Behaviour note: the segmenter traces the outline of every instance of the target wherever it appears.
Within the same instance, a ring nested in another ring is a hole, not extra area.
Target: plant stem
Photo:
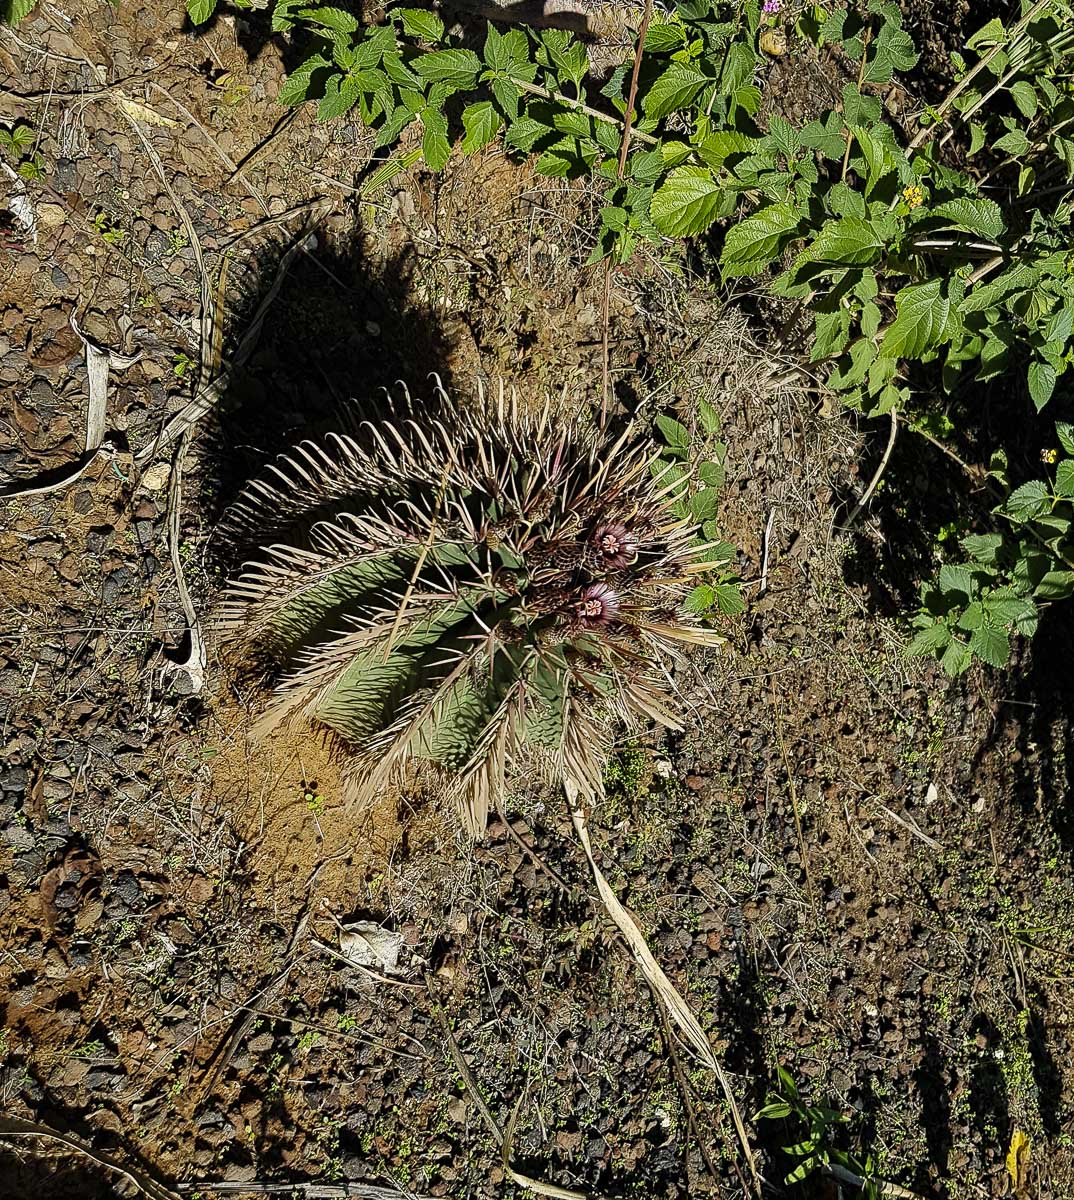
[[[618,126],[623,124],[620,118],[607,114],[584,103],[559,92],[554,92],[541,86],[505,73],[505,78],[521,90],[547,99],[556,101],[603,122]],[[633,132],[633,137],[654,146],[660,144],[660,139],[636,129]]]
[[[888,442],[882,459],[865,492],[847,521],[841,528],[841,532],[846,533],[852,529],[857,519],[868,503],[880,482],[891,456],[895,444],[898,426],[897,409],[893,407],[890,411],[891,422]]]
[[[867,56],[872,34],[871,26],[865,30],[863,41],[863,48],[859,68],[857,84],[857,89],[860,93],[867,61]],[[848,169],[853,137],[852,129],[848,128],[845,136],[846,142],[841,174],[841,180],[845,182]]]

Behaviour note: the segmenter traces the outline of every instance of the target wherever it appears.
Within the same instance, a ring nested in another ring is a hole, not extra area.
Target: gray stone
[[[18,850],[31,850],[34,845],[34,836],[26,827],[14,821],[4,828],[2,835],[6,844]]]

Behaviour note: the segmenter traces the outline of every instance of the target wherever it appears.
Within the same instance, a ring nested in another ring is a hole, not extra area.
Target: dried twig
[[[178,1200],[177,1194],[139,1170],[122,1164],[102,1152],[93,1150],[71,1135],[63,1133],[45,1125],[9,1116],[0,1116],[0,1138],[36,1137],[58,1143],[88,1159],[104,1169],[116,1172],[135,1185],[141,1193],[153,1200]]]
[[[79,326],[73,310],[69,319],[71,327],[83,343],[86,358],[88,401],[84,452],[75,462],[61,469],[58,476],[53,472],[44,473],[25,485],[14,485],[0,490],[0,498],[8,499],[31,495],[42,495],[68,487],[84,474],[97,458],[113,450],[106,439],[108,386],[108,369],[125,369],[139,360],[140,354],[129,356],[102,348],[88,338]]]
[[[888,442],[881,461],[864,493],[850,516],[841,528],[841,532],[847,533],[852,529],[858,518],[868,503],[880,482],[888,464],[895,444],[898,427],[897,409],[893,407],[890,412],[890,430]]]
[[[321,1182],[277,1183],[250,1181],[231,1181],[211,1182],[200,1181],[179,1184],[180,1191],[185,1193],[208,1192],[219,1194],[254,1193],[268,1195],[302,1196],[304,1200],[346,1200],[351,1197],[360,1200],[434,1200],[424,1195],[361,1182],[351,1182],[330,1184]]]
[[[750,1175],[754,1193],[759,1199],[762,1194],[760,1181],[744,1122],[726,1075],[712,1050],[707,1037],[689,1006],[655,959],[643,935],[627,910],[620,902],[595,861],[582,806],[583,796],[591,799],[588,786],[568,775],[564,779],[564,788],[575,829],[590,866],[601,900],[632,952],[645,979],[684,1038],[684,1042],[717,1077],[726,1098]]]
[[[444,1033],[450,1055],[474,1103],[491,1134],[501,1148],[504,1171],[514,1183],[538,1194],[564,1200],[590,1200],[590,1194],[572,1190],[539,1180],[516,1171],[510,1164],[510,1159],[516,1119],[521,1103],[521,1098],[514,1108],[505,1130],[501,1129],[482,1095],[471,1070],[451,1029],[441,1005],[434,1002],[433,1011]],[[426,982],[431,998],[437,1000],[431,977],[426,975]]]

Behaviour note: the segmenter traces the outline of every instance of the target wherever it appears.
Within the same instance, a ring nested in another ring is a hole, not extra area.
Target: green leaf
[[[671,171],[653,197],[651,209],[652,221],[661,232],[671,237],[683,237],[702,232],[715,221],[723,192],[712,172],[705,167],[683,166]]]
[[[675,62],[651,84],[643,99],[643,110],[647,118],[660,119],[672,112],[689,107],[702,88],[711,81],[697,70]]]
[[[660,20],[658,15],[647,31],[644,47],[645,53],[668,53],[679,49],[687,43],[688,37],[687,29],[683,24]]]
[[[726,615],[735,615],[744,611],[746,606],[741,590],[736,584],[722,583],[715,586],[717,606],[720,612]]]
[[[928,214],[930,227],[940,228],[947,227],[959,228],[989,239],[999,238],[1005,232],[1005,223],[1000,205],[991,200],[978,197],[960,197],[940,204],[931,209]],[[943,225],[933,226],[933,218],[943,219]]]
[[[910,643],[906,651],[907,655],[911,657],[919,657],[944,648],[950,643],[952,635],[946,624],[940,621],[921,630]]]
[[[684,602],[684,606],[687,612],[696,615],[702,614],[710,610],[716,603],[716,592],[714,587],[706,584],[700,584],[689,593]]]
[[[658,413],[655,419],[655,423],[668,448],[674,456],[684,460],[689,457],[690,445],[690,435],[686,427],[678,421],[670,417]]]
[[[1056,422],[1056,430],[1058,438],[1062,447],[1067,454],[1074,456],[1074,424],[1067,422]]]
[[[530,152],[538,141],[554,132],[546,125],[527,115],[513,122],[508,128],[505,134],[505,142],[525,152]]]
[[[465,132],[462,142],[462,150],[464,154],[471,154],[492,142],[502,124],[502,119],[490,100],[469,105],[463,112],[462,119]]]
[[[1030,149],[1031,143],[1023,130],[1015,128],[996,140],[993,144],[995,149],[1004,151],[1016,158],[1022,157]]]
[[[450,158],[450,143],[448,137],[448,125],[446,116],[435,108],[427,107],[419,114],[423,129],[422,149],[425,162],[434,171],[440,171]]]
[[[351,81],[339,75],[331,75],[327,81],[324,94],[318,107],[317,120],[323,122],[336,118],[345,113],[357,102],[361,89]]]
[[[960,312],[965,313],[984,311],[994,308],[1006,299],[1034,287],[1039,281],[1041,273],[1040,267],[1024,263],[1016,263],[987,285],[975,287],[959,306]]]
[[[916,359],[949,338],[955,323],[950,299],[944,293],[944,280],[937,279],[922,284],[910,285],[902,289],[896,296],[897,315],[881,341],[880,352],[884,357]]]
[[[979,562],[991,565],[995,564],[1003,543],[1003,537],[999,534],[986,534],[982,535],[969,535],[963,538],[960,543],[963,548],[970,557]]]
[[[1003,511],[1015,521],[1026,522],[1043,513],[1050,506],[1049,491],[1046,484],[1039,480],[1033,480],[1024,484],[1011,493],[1002,507]]]
[[[299,14],[312,24],[319,25],[339,33],[347,34],[352,33],[359,29],[360,23],[353,15],[341,9],[329,6],[323,7],[310,7],[301,10]]]
[[[728,231],[720,261],[721,270],[725,276],[734,276],[758,272],[777,256],[784,240],[798,229],[802,219],[797,209],[788,203],[774,204],[737,224]]]
[[[970,121],[970,132],[971,136],[970,145],[967,152],[967,157],[971,157],[977,153],[984,147],[987,137],[987,131],[984,125],[974,121]]]
[[[714,435],[719,432],[721,422],[719,414],[712,404],[704,398],[700,398],[698,402],[698,410],[703,431],[707,435]]]
[[[440,41],[444,35],[445,29],[443,21],[433,12],[423,9],[408,8],[395,11],[391,16],[401,18],[403,31],[408,36],[432,43]]]
[[[974,50],[991,47],[1005,40],[1007,36],[1002,22],[998,17],[991,20],[975,33],[971,37],[966,43],[968,49]]]
[[[1011,96],[1022,115],[1030,121],[1034,118],[1038,109],[1038,101],[1037,94],[1033,86],[1027,80],[1020,80],[1011,85],[1010,92]]]
[[[430,52],[422,55],[410,65],[423,78],[433,82],[444,82],[460,89],[474,88],[482,66],[480,59],[473,51],[459,49],[452,49]]]
[[[847,127],[857,127],[870,128],[882,121],[883,107],[881,101],[874,96],[862,94],[856,86],[849,83],[844,86],[842,94],[843,106],[843,119]]]
[[[789,1116],[793,1110],[791,1105],[785,1102],[780,1101],[771,1103],[766,1105],[754,1115],[754,1120],[767,1119],[777,1119]]]
[[[971,651],[968,644],[957,639],[952,639],[941,659],[941,664],[948,676],[955,677],[964,673],[970,666],[972,659]]]
[[[1037,585],[1034,593],[1042,599],[1066,599],[1074,595],[1074,571],[1068,570],[1054,570],[1046,573]]]
[[[695,493],[690,499],[689,503],[690,519],[699,526],[716,517],[719,506],[719,490],[714,487],[704,487]]]
[[[312,59],[294,71],[285,81],[281,87],[277,96],[277,100],[280,104],[291,106],[298,104],[306,99],[311,83],[312,74],[315,69],[330,68],[332,64],[318,54],[316,67],[310,65],[308,70],[303,69],[312,62]]]
[[[518,115],[521,90],[508,80],[500,78],[491,80],[490,87],[493,95],[510,122],[514,122]]]
[[[723,463],[708,461],[700,464],[698,472],[701,483],[710,489],[718,489],[723,487],[725,482],[725,469]]]
[[[217,0],[186,0],[186,10],[193,24],[198,25],[203,24],[211,18],[217,6]],[[29,3],[24,0],[9,0],[0,10],[0,18],[4,23],[15,24],[33,8],[33,3]],[[15,10],[25,9],[20,13]]]
[[[1039,360],[1034,360],[1029,365],[1027,371],[1027,379],[1030,395],[1038,412],[1047,404],[1053,394],[1057,379],[1057,373],[1055,369],[1050,363]]]
[[[970,641],[970,651],[987,664],[995,668],[1000,668],[1006,665],[1010,656],[1010,644],[1008,635],[1004,629],[985,620],[972,634]]]
[[[852,265],[864,265],[877,261],[884,246],[884,240],[871,222],[854,217],[847,217],[842,219],[826,222],[814,240],[803,251],[797,262],[834,263]]]
[[[971,572],[964,567],[946,564],[939,569],[938,584],[940,591],[948,595],[963,595],[968,602],[972,596],[973,590],[973,582]]]

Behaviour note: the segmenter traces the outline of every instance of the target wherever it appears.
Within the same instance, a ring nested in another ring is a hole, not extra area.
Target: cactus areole
[[[581,415],[551,402],[529,411],[505,388],[468,406],[456,405],[438,385],[433,404],[418,407],[405,393],[393,419],[362,424],[355,433],[302,444],[247,487],[225,519],[226,530],[262,548],[229,585],[221,618],[227,635],[248,647],[267,650],[279,665],[277,693],[258,728],[263,735],[283,722],[307,721],[330,729],[346,753],[348,788],[354,797],[369,803],[418,759],[442,767],[470,834],[482,834],[490,806],[502,803],[506,767],[524,742],[545,749],[561,774],[598,789],[609,722],[652,719],[676,728],[674,696],[665,659],[683,643],[712,644],[720,640],[683,610],[682,601],[707,556],[691,525],[670,512],[678,490],[652,443],[633,427],[605,433]]]

